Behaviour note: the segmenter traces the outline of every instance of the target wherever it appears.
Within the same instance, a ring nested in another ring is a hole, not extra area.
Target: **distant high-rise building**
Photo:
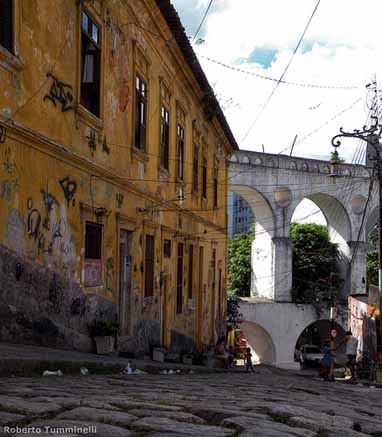
[[[233,192],[228,192],[228,234],[230,238],[239,233],[249,234],[251,227],[254,223],[254,215],[250,206],[248,202],[244,198],[237,194]]]

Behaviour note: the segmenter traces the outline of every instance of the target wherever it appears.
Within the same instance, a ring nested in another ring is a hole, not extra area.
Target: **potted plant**
[[[382,383],[382,362],[380,361],[378,361],[376,367],[376,382],[378,383]]]
[[[338,152],[336,148],[335,151],[331,152],[330,167],[330,174],[334,176],[340,175],[339,174],[339,169],[338,167],[339,165],[344,163],[345,161],[341,158],[340,157]]]
[[[105,355],[106,354],[111,354],[114,350],[115,338],[118,333],[119,329],[118,323],[114,321],[106,320],[99,320],[94,323],[91,330],[92,337],[94,338],[96,345],[97,354]]]

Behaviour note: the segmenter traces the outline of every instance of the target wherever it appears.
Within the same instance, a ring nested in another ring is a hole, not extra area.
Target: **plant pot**
[[[382,369],[377,369],[376,372],[376,382],[378,383],[382,383]]]
[[[93,338],[95,339],[96,345],[97,354],[104,355],[110,354],[113,353],[115,340],[114,336],[97,336]]]

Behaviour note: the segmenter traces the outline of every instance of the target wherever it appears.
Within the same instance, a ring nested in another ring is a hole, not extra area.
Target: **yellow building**
[[[227,158],[237,145],[211,88],[196,58],[175,11],[168,0],[0,0],[0,339],[86,350],[93,349],[89,329],[95,320],[118,320],[121,328],[120,348],[137,354],[159,344],[176,352],[187,351],[210,344],[224,331],[226,283],[226,231]]]

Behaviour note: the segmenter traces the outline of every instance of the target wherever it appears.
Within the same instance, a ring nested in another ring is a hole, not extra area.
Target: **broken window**
[[[183,243],[178,243],[177,265],[177,283],[176,304],[176,312],[177,314],[182,313],[183,305],[183,247],[184,249]]]
[[[0,45],[12,53],[14,52],[13,41],[13,0],[0,0]]]
[[[154,284],[154,236],[146,235],[145,259],[145,297],[153,296]]]
[[[198,176],[199,164],[199,148],[197,144],[194,144],[194,148],[193,165],[193,190],[194,192],[198,192],[199,174]]]
[[[93,114],[98,117],[100,116],[100,87],[101,65],[101,44],[100,40],[101,36],[99,27],[86,11],[82,11],[82,29],[81,52],[81,76],[80,99],[80,103]]]
[[[161,165],[164,169],[169,170],[169,111],[162,105],[161,116]]]
[[[102,286],[102,233],[103,235],[102,225],[88,222],[85,229],[85,253],[84,268],[85,272],[84,283],[86,287]]]
[[[184,130],[182,126],[178,124],[177,133],[177,175],[178,179],[183,180],[184,178]]]
[[[136,78],[136,102],[135,125],[135,147],[140,150],[144,151],[146,146],[146,124],[147,102],[147,84],[141,77],[137,75]]]

